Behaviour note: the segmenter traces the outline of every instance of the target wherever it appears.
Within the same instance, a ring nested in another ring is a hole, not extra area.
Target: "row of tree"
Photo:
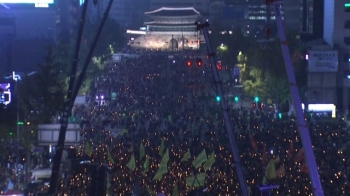
[[[14,146],[9,143],[12,139],[16,140],[17,108],[19,105],[19,121],[24,123],[20,128],[20,138],[27,138],[21,139],[20,146],[29,149],[32,145],[29,141],[33,141],[29,138],[36,139],[36,126],[39,124],[52,123],[54,119],[58,114],[63,104],[68,85],[70,71],[75,43],[73,38],[71,42],[66,44],[60,43],[53,45],[47,46],[47,53],[42,62],[38,65],[38,69],[34,75],[22,77],[13,93],[12,102],[7,108],[0,108],[0,138],[3,144],[1,146],[2,153],[0,159],[8,157],[7,155],[12,151]],[[108,19],[103,30],[86,74],[84,83],[80,89],[80,93],[82,94],[87,92],[95,76],[101,75],[102,71],[106,68],[109,59],[114,50],[118,51],[124,46],[126,41],[124,37],[123,30],[116,21],[112,19]],[[83,35],[78,67],[78,74],[82,68],[93,39],[97,31],[98,23],[87,22]]]
[[[219,46],[217,49],[218,55],[218,59],[223,61],[232,68],[235,66],[240,69],[240,74],[245,96],[252,97],[257,96],[261,97],[264,102],[279,103],[290,100],[289,86],[282,52],[279,39],[277,33],[269,39],[263,38],[258,39],[254,36],[244,36],[241,30],[237,29],[232,31],[229,33],[222,34],[221,31],[212,31],[213,43],[214,46]],[[296,31],[287,30],[288,43],[292,58],[297,83],[301,90],[305,87],[307,82],[306,78],[307,74],[307,68],[303,56],[303,46]],[[225,46],[223,50],[222,44]]]

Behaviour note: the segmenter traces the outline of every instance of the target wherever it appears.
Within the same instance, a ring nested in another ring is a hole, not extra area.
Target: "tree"
[[[112,51],[118,51],[124,47],[126,43],[126,39],[125,39],[123,30],[119,24],[118,23],[118,22],[111,18],[108,18],[106,22],[99,38],[98,43],[94,52],[94,56],[100,57],[104,58],[101,60],[109,59]],[[99,25],[100,25],[100,22],[92,23],[94,22],[88,22],[84,31],[82,46],[86,49],[83,53],[87,53],[87,51],[90,47],[95,36]]]
[[[105,60],[104,62],[101,57],[96,57],[95,55],[92,60],[92,65],[90,66],[89,67],[86,73],[85,79],[79,91],[81,93],[85,93],[89,91],[90,87],[90,86],[96,77],[101,76],[104,72],[104,71],[107,67],[109,63],[109,61]]]
[[[237,59],[234,57],[240,52],[238,51],[242,51],[245,53],[248,51],[251,45],[251,41],[243,35],[241,30],[240,29],[236,29],[226,30],[220,27],[216,26],[215,26],[211,28],[212,30],[211,36],[212,38],[212,44],[215,49],[217,49],[218,55],[218,60],[220,60],[229,65],[234,65],[237,63]],[[224,33],[221,32],[226,32]]]
[[[269,100],[272,102],[276,103],[290,99],[288,82],[287,78],[282,54],[280,48],[279,44],[274,42],[264,43],[263,47],[257,44],[245,55],[241,51],[237,57],[238,66],[241,70],[241,77],[244,91],[246,95],[251,96],[255,96],[257,95],[266,101]]]
[[[94,55],[86,73],[84,81],[78,93],[86,93],[88,90],[95,77],[101,75],[103,71],[107,66],[110,60],[112,54],[116,51],[121,49],[126,43],[123,34],[122,30],[119,25],[115,20],[109,18],[106,22],[101,34],[97,45],[94,52]],[[64,93],[68,90],[68,86],[70,71],[74,49],[73,44],[60,44],[54,48],[54,55],[57,63],[61,65],[61,69],[62,75],[67,75],[64,79],[65,83]],[[83,36],[82,41],[79,58],[78,65],[77,75],[79,75],[87,56],[87,54],[90,49],[93,40],[96,34],[99,22],[94,23],[90,21],[86,25]]]
[[[240,52],[239,53],[237,57],[238,64],[237,64],[240,69],[241,77],[242,82],[244,91],[247,96],[255,96],[257,95],[262,96],[264,92],[262,91],[262,87],[264,84],[265,77],[264,76],[265,74],[263,69],[262,68],[262,62],[261,60],[263,56],[262,50],[257,49],[259,48],[253,47],[255,48],[250,51],[250,55],[242,54],[244,53]]]
[[[0,124],[0,153],[0,163],[7,164],[8,155],[13,152],[13,150],[11,144],[11,139],[14,139],[15,137],[15,126],[13,125]],[[6,162],[3,162],[4,161]]]
[[[276,76],[272,77],[269,77],[264,83],[261,87],[261,91],[265,92],[263,94],[264,99],[268,102],[274,103],[278,103],[285,102],[290,100],[290,91],[289,87],[288,82],[285,77],[281,77]]]
[[[35,118],[33,119],[37,124],[44,123],[51,123],[52,119],[62,107],[64,100],[64,94],[65,80],[66,76],[63,72],[61,68],[62,65],[58,63],[57,59],[55,55],[52,47],[47,47],[47,54],[44,59],[44,63],[38,65],[39,69],[37,73],[29,77],[24,77],[22,81],[20,81],[18,87],[21,107],[24,113],[30,113],[30,117]]]

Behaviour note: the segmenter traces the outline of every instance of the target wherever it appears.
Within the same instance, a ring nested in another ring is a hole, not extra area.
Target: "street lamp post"
[[[16,141],[17,139],[16,154],[16,167],[17,179],[19,182],[19,166],[18,168],[19,162],[19,143],[20,139],[19,134],[19,98],[18,83],[21,79],[20,75],[15,74],[15,72],[12,72],[12,78],[16,83],[15,87],[16,89],[17,102],[16,117],[17,115],[16,124],[16,132],[17,136]]]

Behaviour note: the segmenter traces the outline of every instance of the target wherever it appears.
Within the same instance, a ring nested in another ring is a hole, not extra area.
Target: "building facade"
[[[281,1],[282,5],[281,10],[282,15],[286,28],[297,30],[303,33],[312,34],[316,38],[322,38],[323,27],[323,23],[318,21],[323,20],[323,0],[285,0]],[[250,22],[258,23],[263,24],[266,20],[267,17],[265,1],[255,0],[248,0],[244,1],[238,0],[225,0],[226,5],[231,7],[242,6],[246,6],[249,11],[249,16],[248,18]],[[271,10],[270,20],[274,20],[275,18],[273,11]]]
[[[130,38],[129,45],[134,48],[151,49],[158,49],[174,51],[182,50],[187,49],[195,49],[199,48],[204,41],[203,37],[196,29],[195,23],[201,16],[199,11],[192,7],[182,8],[173,8],[163,7],[156,10],[148,12],[145,12],[145,16],[150,20],[144,23],[145,27],[144,31],[138,31],[128,30],[127,33],[131,36]]]
[[[306,99],[308,104],[337,104],[339,97],[337,93],[337,89],[338,85],[337,83],[338,65],[338,59],[339,55],[337,50],[333,50],[329,45],[319,44],[321,45],[313,45],[308,52],[307,58],[308,62],[308,73],[307,94]]]
[[[33,5],[8,5],[9,9],[0,9],[0,15],[7,16],[13,16],[15,19],[15,38],[18,39],[38,38],[42,38],[55,39],[56,31],[56,9],[52,6],[45,8],[37,8]]]
[[[128,28],[136,28],[141,26],[143,22],[144,16],[145,11],[149,10],[149,0],[114,0],[114,1],[110,10],[109,17],[113,19],[119,23],[121,27]],[[110,0],[101,0],[95,5],[90,4],[89,9],[90,19],[95,20],[93,21],[98,21],[102,18]]]
[[[325,66],[328,68],[323,71],[317,73],[309,70],[309,81],[315,80],[314,84],[319,83],[319,87],[324,82],[324,87],[328,88],[327,92],[321,89],[311,90],[308,95],[308,101],[312,100],[311,96],[318,97],[319,100],[314,100],[320,102],[327,102],[335,104],[339,110],[348,113],[350,106],[350,36],[348,36],[350,33],[350,1],[346,0],[329,0],[324,1],[323,16],[323,42],[324,40],[323,48],[328,48],[323,51],[325,55],[318,55],[314,56],[308,53],[308,66],[314,66],[314,62],[319,62],[317,66]],[[314,30],[321,27],[319,26],[315,28],[317,22],[314,18],[313,29],[315,34],[318,33]],[[314,17],[323,12],[318,10],[316,14],[314,9]],[[309,88],[316,86],[309,83]],[[323,52],[317,49],[317,53],[321,54]],[[308,52],[314,52],[314,48]],[[328,63],[326,60],[328,57]],[[318,7],[322,4],[319,4]]]
[[[150,10],[154,10],[158,9],[162,7],[170,7],[177,8],[188,7],[192,7],[199,11],[202,15],[207,16],[209,13],[210,4],[210,0],[151,0],[150,3]]]
[[[9,71],[10,59],[10,50],[11,44],[13,41],[15,37],[16,33],[16,23],[15,16],[11,14],[1,14],[0,17],[0,73],[5,73]]]
[[[46,51],[46,46],[53,43],[56,38],[57,33],[56,28],[56,9],[54,3],[46,6],[37,6],[34,4],[4,4],[0,5],[0,61],[0,70],[4,73],[8,73],[12,71],[23,71],[28,70],[32,71],[37,69],[37,64],[43,60],[42,54]]]
[[[323,39],[323,29],[324,5],[324,1],[306,0],[300,0],[300,11],[301,9],[300,25],[299,30],[301,33],[303,41],[308,41],[318,39]],[[291,17],[293,17],[292,14]]]
[[[66,43],[70,41],[75,30],[78,26],[78,21],[80,20],[80,16],[79,12],[80,8],[80,0],[59,0],[56,5],[57,9],[57,18],[56,22],[57,34],[57,40],[61,42],[65,42]]]

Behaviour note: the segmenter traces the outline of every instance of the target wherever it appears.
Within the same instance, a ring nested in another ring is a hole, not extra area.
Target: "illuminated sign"
[[[45,3],[35,3],[35,7],[38,8],[48,8],[49,6],[49,4]]]
[[[0,3],[7,4],[21,4],[19,3],[28,4],[53,4],[54,2],[54,0],[0,0]]]
[[[337,72],[338,68],[338,52],[336,51],[309,51],[308,62],[308,71],[311,72]]]
[[[0,89],[6,90],[10,88],[10,83],[2,83],[4,84],[0,84]]]
[[[308,110],[314,112],[331,112],[332,114],[332,118],[336,118],[336,106],[333,104],[309,104],[308,106]],[[305,107],[304,104],[302,104],[302,108],[304,111]]]
[[[4,84],[0,84],[0,104],[9,105],[7,104],[11,103],[11,99],[10,84],[8,83],[2,83]]]
[[[127,30],[127,34],[135,34],[146,35],[146,32],[142,31],[132,30]]]

